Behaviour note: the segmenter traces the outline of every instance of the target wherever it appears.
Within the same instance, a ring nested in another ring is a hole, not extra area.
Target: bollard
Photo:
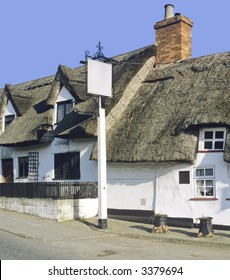
[[[212,224],[212,219],[214,218],[210,217],[201,217],[203,218],[199,218],[200,222],[199,232],[198,233],[197,237],[212,237],[214,234],[214,232]]]

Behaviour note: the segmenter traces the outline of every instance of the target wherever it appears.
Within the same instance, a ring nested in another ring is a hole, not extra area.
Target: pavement
[[[54,220],[44,219],[40,217],[0,209],[0,231],[7,232],[27,239],[36,240],[63,240],[85,240],[105,236],[118,236],[137,239],[143,239],[148,240],[153,239],[162,242],[170,242],[180,244],[187,244],[198,245],[202,243],[202,245],[224,247],[230,249],[230,231],[226,230],[214,230],[214,237],[202,237],[198,238],[197,236],[199,229],[197,228],[190,228],[170,227],[168,233],[152,233],[153,225],[136,222],[132,222],[114,219],[108,219],[108,228],[102,230],[98,228],[98,222],[97,217],[90,218],[85,220],[58,222]]]

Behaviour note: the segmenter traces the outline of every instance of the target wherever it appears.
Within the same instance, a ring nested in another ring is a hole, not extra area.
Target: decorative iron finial
[[[112,63],[113,65],[120,64],[125,62],[127,61],[116,61],[116,60],[111,58],[105,57],[103,51],[102,53],[103,47],[103,45],[102,47],[100,40],[99,42],[96,46],[97,50],[98,49],[96,53],[92,56],[88,50],[86,51],[85,52],[85,61],[80,61],[81,64],[86,64],[87,59],[89,58],[95,60],[99,60],[105,62]]]
[[[105,57],[102,51],[103,47],[101,44],[100,40],[98,44],[96,47],[97,49],[98,47],[98,51],[94,54],[94,58],[100,60],[104,60],[105,58]]]

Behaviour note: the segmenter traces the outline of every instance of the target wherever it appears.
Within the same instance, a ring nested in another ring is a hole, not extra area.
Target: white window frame
[[[216,194],[215,174],[215,167],[211,166],[198,166],[194,168],[194,197],[197,198],[215,198]],[[209,195],[207,194],[210,188],[214,189],[213,190],[212,195]],[[209,173],[211,169],[213,170],[212,174],[208,174],[208,171]],[[200,176],[197,171],[200,170],[201,172]],[[200,189],[200,193],[199,195],[198,189]],[[203,173],[202,171],[203,169]],[[212,180],[212,184],[211,182]]]
[[[224,151],[226,139],[226,128],[222,127],[218,127],[220,128],[204,128],[200,130],[199,135],[199,143],[198,150],[201,151]],[[213,134],[212,138],[205,138],[205,136],[206,132],[213,132]],[[215,144],[217,144],[217,142],[223,142],[223,148],[215,148]],[[220,138],[216,137],[216,132],[223,132],[223,138]],[[210,142],[212,146],[211,148],[206,148],[204,144],[208,142]]]

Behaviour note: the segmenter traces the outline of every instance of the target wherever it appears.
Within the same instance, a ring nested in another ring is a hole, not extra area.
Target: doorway
[[[2,162],[2,172],[3,182],[12,182],[14,181],[13,170],[13,159],[3,159]]]

